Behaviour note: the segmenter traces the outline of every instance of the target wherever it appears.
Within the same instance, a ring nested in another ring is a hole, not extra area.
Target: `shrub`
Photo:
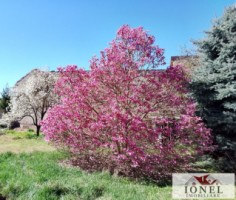
[[[9,127],[8,127],[10,130],[20,127],[20,123],[18,121],[14,120],[15,121],[11,121],[9,124]]]
[[[6,123],[2,123],[1,125],[0,123],[0,128],[4,129],[7,128],[7,124]]]
[[[128,176],[151,178],[155,180],[169,175],[173,172],[178,172],[186,170],[189,162],[195,156],[210,148],[210,131],[205,128],[200,118],[194,115],[195,105],[187,95],[187,80],[180,67],[171,67],[164,71],[156,70],[157,66],[164,63],[163,50],[154,45],[154,37],[149,35],[141,28],[132,29],[128,26],[123,26],[118,32],[115,40],[111,43],[110,47],[101,52],[101,59],[95,58],[91,59],[90,72],[80,69],[75,66],[69,66],[64,69],[59,69],[60,77],[56,85],[56,91],[61,98],[61,102],[49,111],[47,119],[42,122],[42,127],[47,139],[52,142],[58,147],[67,148],[74,156],[74,162],[84,169],[95,170],[107,169],[111,171]]]

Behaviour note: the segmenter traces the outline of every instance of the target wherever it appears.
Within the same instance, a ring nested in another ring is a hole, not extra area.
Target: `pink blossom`
[[[115,39],[110,43],[110,47],[101,52],[100,58],[93,57],[90,63],[90,71],[79,69],[75,66],[69,66],[59,69],[60,76],[55,89],[61,100],[59,104],[52,108],[49,112],[47,119],[42,122],[42,128],[48,140],[62,148],[68,149],[77,159],[80,167],[93,170],[106,169],[116,169],[124,175],[157,179],[162,178],[173,172],[185,171],[189,166],[189,162],[199,154],[210,149],[211,143],[210,130],[206,128],[200,118],[195,116],[195,103],[186,95],[188,80],[180,66],[170,67],[164,71],[158,71],[157,66],[164,64],[164,51],[154,44],[155,38],[144,31],[142,27],[134,28],[125,25],[120,28]]]

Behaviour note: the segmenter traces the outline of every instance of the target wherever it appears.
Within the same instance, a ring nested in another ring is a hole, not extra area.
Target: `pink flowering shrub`
[[[195,116],[195,105],[187,95],[187,79],[180,66],[171,67],[166,70],[156,70],[157,66],[164,63],[163,50],[154,44],[154,37],[149,35],[141,28],[131,28],[126,25],[119,29],[116,39],[110,43],[110,47],[101,52],[101,57],[91,59],[90,72],[73,66],[59,69],[60,76],[55,89],[61,99],[60,103],[50,110],[46,119],[42,123],[42,128],[47,140],[60,148],[65,148],[71,152],[79,166],[88,170],[100,170],[105,169],[125,175],[136,177],[147,177],[156,180],[166,176],[173,172],[180,172],[185,170],[189,167],[189,163],[192,159],[210,148],[211,142],[210,131],[204,125],[199,117]]]

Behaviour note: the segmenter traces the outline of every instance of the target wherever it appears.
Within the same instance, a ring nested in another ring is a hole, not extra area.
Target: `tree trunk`
[[[36,135],[39,136],[40,132],[40,130],[41,126],[39,125],[37,125],[36,128]]]

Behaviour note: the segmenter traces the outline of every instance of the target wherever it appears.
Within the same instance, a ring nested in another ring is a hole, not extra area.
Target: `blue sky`
[[[7,83],[11,86],[24,75],[34,68],[40,68],[54,70],[59,66],[65,66],[69,64],[75,64],[81,67],[88,69],[90,58],[95,55],[99,55],[99,51],[107,47],[109,42],[114,38],[118,29],[124,24],[128,24],[133,27],[142,26],[156,37],[156,44],[165,49],[166,62],[169,64],[171,55],[181,55],[181,47],[185,46],[191,47],[190,40],[204,38],[203,32],[211,27],[211,23],[213,19],[221,16],[225,7],[236,3],[236,0],[139,0],[33,0],[0,0],[0,91]]]

